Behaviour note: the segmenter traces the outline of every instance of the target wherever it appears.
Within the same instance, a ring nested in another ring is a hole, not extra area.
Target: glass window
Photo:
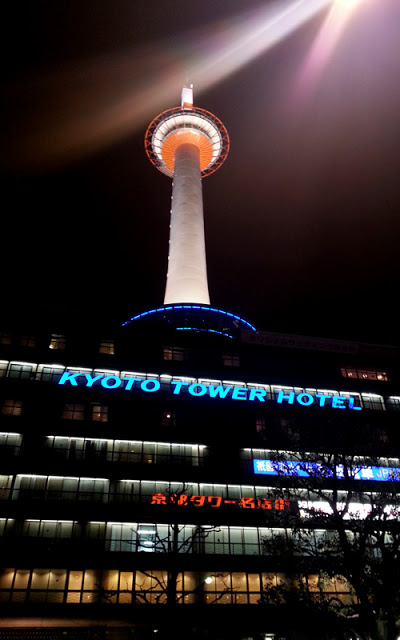
[[[8,361],[6,361],[2,360],[1,362],[0,360],[0,377],[5,377],[7,373],[8,365]]]
[[[81,589],[82,585],[83,575],[83,571],[75,571],[71,570],[69,576],[68,585],[68,589],[73,590]]]
[[[255,528],[245,528],[244,531],[245,550],[245,554],[250,555],[258,555],[259,553],[258,534],[258,530]]]
[[[25,347],[30,347],[32,348],[36,346],[36,337],[31,335],[25,335],[21,337],[20,342],[20,346]]]
[[[233,353],[226,353],[222,355],[222,362],[223,366],[232,367],[239,367],[240,365],[240,358],[239,354]]]
[[[131,603],[132,599],[133,576],[133,572],[120,571],[119,595],[118,602],[123,604],[126,603]]]
[[[135,502],[135,503],[139,501],[139,493],[140,483],[133,481],[127,481],[123,482],[121,481],[117,481],[115,487],[115,493],[113,499],[120,502]]]
[[[84,416],[85,404],[78,404],[70,403],[65,405],[62,415],[62,419],[77,420],[84,420]]]
[[[15,570],[13,569],[1,569],[0,572],[0,589],[9,589],[11,586],[14,575]]]
[[[261,417],[257,418],[256,419],[256,432],[259,433],[264,433],[266,430],[266,422],[265,418]]]
[[[179,361],[184,361],[185,359],[185,351],[183,348],[171,346],[172,347],[163,347],[163,359],[165,360],[172,361],[170,360]]]
[[[105,354],[114,355],[115,353],[114,341],[110,340],[103,340],[100,342],[99,349],[99,353],[101,354]]]
[[[132,524],[120,524],[114,523],[108,526],[111,528],[111,535],[108,530],[108,536],[110,544],[110,551],[115,551],[132,552],[136,551],[136,525]]]
[[[36,589],[47,590],[49,581],[50,573],[49,569],[34,569],[32,573],[32,577],[31,586],[32,589]]]
[[[9,373],[8,375],[12,378],[28,379],[28,380],[32,378],[32,374],[35,369],[36,371],[36,365],[32,364],[25,364],[11,363]]]
[[[378,410],[385,410],[385,406],[384,404],[383,397],[378,395],[370,394],[362,394],[362,403],[364,408]]]
[[[144,573],[137,571],[135,577],[135,589],[148,591],[149,590],[161,590],[166,589],[167,583],[167,572],[163,571],[151,571]]]
[[[66,339],[64,335],[60,334],[52,334],[51,337],[50,341],[49,346],[50,349],[59,350],[64,350],[66,347]]]
[[[92,406],[92,419],[93,421],[102,422],[107,422],[108,420],[108,406],[105,405],[95,404],[93,405]]]
[[[48,365],[48,366],[40,364],[37,370],[37,379],[44,381],[54,381],[58,382],[65,368],[60,365]]]
[[[366,368],[342,367],[341,370],[341,376],[349,378],[356,378],[364,380],[371,380],[388,381],[389,379],[387,372],[383,370],[379,370]]]
[[[377,376],[377,380],[382,381],[388,381],[389,379],[386,373],[387,372],[379,371],[378,371],[376,372]]]
[[[21,416],[22,412],[22,401],[18,400],[5,400],[3,404],[2,410],[2,414],[4,415]]]
[[[137,530],[137,551],[142,552],[154,552],[156,549],[156,526],[152,524],[148,525],[140,524]]]
[[[86,570],[84,573],[84,578],[83,589],[86,590],[93,590],[100,585],[99,572],[95,570]],[[107,573],[109,572],[105,572],[103,573]],[[115,585],[114,588],[116,588]]]
[[[48,588],[51,590],[62,590],[65,588],[66,580],[66,574],[67,574],[66,570],[52,569],[49,576],[49,583]]]
[[[15,573],[15,578],[13,587],[15,588],[13,589],[26,589],[28,585],[30,574],[30,570],[17,570]]]

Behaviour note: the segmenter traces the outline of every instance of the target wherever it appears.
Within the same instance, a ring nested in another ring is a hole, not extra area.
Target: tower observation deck
[[[193,85],[182,89],[181,105],[162,112],[149,125],[145,135],[145,150],[151,162],[159,171],[172,178],[171,215],[167,280],[163,307],[133,316],[126,324],[138,320],[162,319],[177,329],[189,329],[211,331],[231,336],[233,332],[242,329],[256,329],[237,315],[210,307],[207,272],[202,191],[202,179],[213,173],[224,163],[229,151],[229,137],[226,128],[218,118],[209,112],[193,105]]]

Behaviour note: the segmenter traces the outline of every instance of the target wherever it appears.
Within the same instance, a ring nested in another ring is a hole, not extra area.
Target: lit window
[[[62,350],[66,348],[66,339],[64,335],[58,334],[52,334],[49,346],[50,349],[61,350]]]
[[[162,412],[161,426],[175,426],[176,424],[176,416],[175,412],[167,409]]]
[[[357,378],[357,369],[343,368],[341,370],[341,375],[344,377],[353,378]]]
[[[25,379],[29,380],[32,377],[34,365],[30,364],[20,364],[10,363],[9,376],[13,378]]]
[[[115,354],[114,345],[114,341],[108,340],[103,340],[100,342],[99,349],[99,353],[104,354],[113,355]]]
[[[232,353],[226,353],[222,355],[222,362],[223,366],[232,367],[239,367],[240,365],[240,357],[238,354]]]
[[[6,333],[0,332],[0,344],[11,344],[11,335],[10,333]]]
[[[385,371],[372,369],[365,369],[347,368],[341,368],[341,376],[351,378],[356,378],[364,380],[371,380],[388,381],[389,379],[387,374]]]
[[[22,412],[22,402],[18,400],[5,400],[2,409],[2,414],[5,415],[20,416]]]
[[[94,404],[92,407],[92,420],[94,421],[103,422],[107,422],[108,420],[108,406],[98,404]]]
[[[164,347],[163,350],[163,356],[164,360],[167,360],[172,361],[170,360],[179,361],[184,361],[185,359],[185,352],[183,348],[175,347]]]
[[[156,549],[156,525],[149,525],[139,524],[137,531],[137,550],[140,552],[154,552]]]
[[[259,433],[263,433],[266,429],[266,423],[265,418],[256,418],[256,432]]]
[[[20,342],[20,346],[25,347],[30,347],[32,348],[36,346],[36,336],[26,335],[21,337]]]
[[[384,443],[388,443],[389,442],[389,438],[387,433],[385,430],[381,429],[378,434],[378,438],[380,442]]]
[[[84,404],[66,404],[63,411],[62,418],[72,420],[84,420],[84,408],[85,410]]]

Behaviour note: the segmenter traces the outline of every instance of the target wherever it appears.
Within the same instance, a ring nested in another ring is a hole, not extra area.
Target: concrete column
[[[202,191],[199,151],[195,145],[186,143],[178,146],[175,155],[175,159],[173,183],[167,280],[164,304],[185,303],[193,303],[210,304],[207,276]]]

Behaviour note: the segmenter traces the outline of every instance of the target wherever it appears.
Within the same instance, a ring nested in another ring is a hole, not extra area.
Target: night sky
[[[262,330],[400,344],[398,327],[400,211],[400,0],[366,0],[356,7],[335,41],[329,5],[277,44],[248,61],[246,47],[267,38],[279,25],[257,34],[256,29],[287,9],[289,2],[155,0],[33,0],[28,3],[11,3],[2,25],[3,62],[2,173],[3,218],[2,231],[2,297],[4,312],[45,319],[58,316],[114,327],[135,313],[163,304],[167,261],[171,181],[149,164],[142,141],[148,123],[160,112],[179,104],[182,84],[193,81],[195,104],[219,116],[230,133],[231,151],[223,168],[203,181],[209,287],[212,305],[240,314]]]

